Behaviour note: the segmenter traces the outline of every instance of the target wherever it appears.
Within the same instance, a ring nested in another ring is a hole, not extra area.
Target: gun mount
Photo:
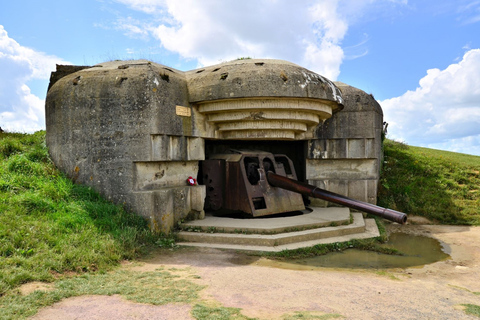
[[[234,153],[213,155],[210,159],[202,162],[202,178],[207,190],[206,195],[205,208],[217,211],[240,211],[256,217],[292,211],[304,210],[305,206],[302,195],[321,199],[354,209],[368,213],[402,224],[406,223],[408,216],[404,213],[356,200],[298,181],[292,161],[287,156],[258,151],[244,151],[232,150]]]

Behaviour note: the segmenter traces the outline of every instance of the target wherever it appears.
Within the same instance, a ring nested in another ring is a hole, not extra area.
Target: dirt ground
[[[407,233],[432,237],[442,242],[451,259],[416,268],[376,270],[351,270],[293,266],[285,263],[270,261],[264,258],[249,257],[239,253],[209,249],[184,249],[168,254],[156,255],[143,263],[123,266],[140,272],[152,271],[160,267],[168,269],[183,268],[198,276],[197,282],[207,286],[201,291],[203,301],[215,301],[226,307],[242,308],[242,315],[264,319],[281,319],[283,315],[298,311],[337,314],[347,319],[479,319],[464,313],[462,304],[480,304],[480,227],[421,225],[392,226],[391,231],[398,229]],[[84,296],[67,299],[40,311],[33,319],[41,319],[192,319],[190,313],[192,305],[180,304],[157,306],[133,303],[116,296]]]

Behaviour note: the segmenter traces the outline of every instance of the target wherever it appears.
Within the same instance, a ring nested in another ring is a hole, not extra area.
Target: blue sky
[[[144,58],[182,70],[186,70],[243,57],[284,59],[298,64],[334,80],[341,81],[370,93],[381,103],[389,130],[388,137],[413,145],[480,155],[480,0],[441,1],[437,0],[326,0],[322,1],[294,0],[76,0],[16,0],[0,2],[0,127],[11,131],[30,132],[45,128],[44,103],[50,72],[55,70],[55,64],[91,65],[114,59],[135,59]]]

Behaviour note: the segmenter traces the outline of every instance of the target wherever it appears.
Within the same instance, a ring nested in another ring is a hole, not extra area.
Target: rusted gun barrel
[[[354,209],[375,215],[400,224],[405,224],[407,220],[407,215],[401,212],[381,207],[364,202],[355,200],[326,190],[279,175],[269,171],[267,174],[267,179],[270,185],[311,197],[321,199],[348,207]]]

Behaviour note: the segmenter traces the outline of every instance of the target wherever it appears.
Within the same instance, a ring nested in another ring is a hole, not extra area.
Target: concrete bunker
[[[153,229],[168,233],[182,220],[204,217],[206,190],[205,184],[189,185],[185,182],[189,176],[199,178],[201,162],[213,155],[232,149],[259,150],[287,155],[292,160],[299,180],[366,202],[375,203],[379,176],[383,116],[380,106],[371,96],[360,90],[341,83],[336,83],[297,65],[281,60],[249,59],[229,62],[209,67],[184,72],[145,60],[105,62],[91,67],[57,66],[57,71],[52,73],[46,104],[47,142],[51,157],[58,167],[76,182],[89,185],[114,202],[125,205],[129,209],[149,220]],[[311,200],[312,206],[326,206],[323,200]]]

